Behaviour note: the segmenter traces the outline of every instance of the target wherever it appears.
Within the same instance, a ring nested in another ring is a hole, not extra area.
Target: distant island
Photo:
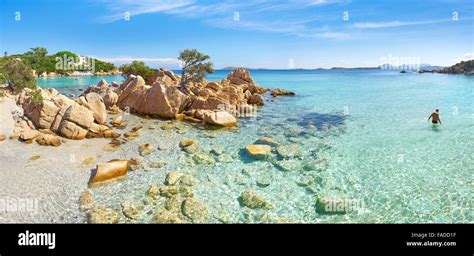
[[[341,70],[387,70],[402,71],[402,73],[406,73],[406,71],[411,71],[421,73],[436,73],[459,74],[465,74],[470,75],[474,74],[474,60],[470,60],[468,61],[463,61],[454,65],[450,67],[439,66],[427,64],[413,65],[396,65],[384,64],[377,67],[343,67],[321,68],[307,69],[303,68],[285,69],[254,68],[242,67],[245,69],[250,71],[255,70],[309,70],[307,71],[316,70],[332,70],[336,71]],[[235,70],[239,67],[228,66],[220,69],[221,70]]]

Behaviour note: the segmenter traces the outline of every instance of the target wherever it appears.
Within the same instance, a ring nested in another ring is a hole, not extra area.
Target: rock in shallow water
[[[143,144],[138,147],[138,150],[141,156],[144,156],[150,154],[155,151],[155,149],[152,145],[148,144]]]
[[[277,152],[279,155],[280,156],[284,158],[290,158],[301,157],[303,154],[301,149],[299,145],[295,144],[291,144],[289,145],[282,145],[277,147]]]
[[[343,198],[334,197],[322,196],[316,196],[315,198],[316,202],[315,207],[317,213],[324,214],[346,214],[347,212],[347,203],[346,205],[347,200]]]
[[[92,180],[91,184],[93,184],[117,178],[126,175],[128,171],[128,161],[124,160],[115,160],[105,163],[101,163],[97,165],[96,172]]]
[[[193,154],[197,151],[198,147],[198,142],[194,140],[190,139],[186,140],[184,140],[179,143],[179,147],[185,152],[189,154]]]
[[[279,144],[278,142],[273,139],[269,137],[262,137],[258,139],[255,143],[256,144],[264,145],[268,145],[274,147],[278,146]]]
[[[182,211],[184,215],[188,217],[194,222],[201,222],[206,221],[208,217],[208,213],[207,206],[202,202],[201,201],[194,198],[188,198],[184,200],[182,207]]]
[[[143,208],[143,206],[137,204],[130,201],[126,201],[121,204],[123,214],[127,217],[132,219],[136,219],[139,218],[142,212]]]
[[[267,202],[266,201],[263,197],[259,196],[256,191],[252,190],[249,189],[242,192],[239,199],[242,204],[247,207],[254,209],[260,208],[265,209],[271,209],[272,205]]]
[[[252,158],[260,160],[269,157],[271,154],[271,147],[267,145],[250,145],[246,146],[246,151],[249,155]]]
[[[112,209],[108,208],[100,208],[99,207],[92,209],[92,210],[89,214],[89,223],[96,224],[109,224],[118,223],[120,219],[120,214],[116,211]]]
[[[86,190],[88,191],[83,192],[80,197],[79,200],[79,207],[80,211],[84,211],[83,212],[88,210],[91,208],[93,200],[92,194],[90,190]]]
[[[231,114],[225,111],[219,111],[217,112],[209,111],[204,113],[204,121],[209,124],[214,125],[226,127],[231,127],[236,125],[237,121],[235,117]]]
[[[181,180],[182,174],[180,173],[178,173],[174,171],[171,171],[167,173],[165,180],[166,185],[174,185],[179,182],[180,178]]]
[[[88,167],[92,166],[92,164],[97,160],[93,157],[88,157],[90,158],[86,158],[85,161],[84,159],[81,165],[81,167],[85,168]]]
[[[207,154],[202,152],[198,152],[193,155],[192,158],[196,164],[200,164],[209,165],[216,163],[215,162],[214,158]]]
[[[153,216],[152,221],[152,223],[173,224],[183,223],[178,213],[175,213],[165,209],[161,209],[157,211],[157,213]]]
[[[154,199],[155,199],[160,195],[160,191],[158,186],[153,184],[151,185],[150,185],[146,193],[146,195]]]

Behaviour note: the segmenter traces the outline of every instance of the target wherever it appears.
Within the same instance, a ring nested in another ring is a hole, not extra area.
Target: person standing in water
[[[429,116],[428,121],[431,119],[433,124],[442,124],[440,118],[439,113],[439,109],[436,109],[435,112],[434,112]]]

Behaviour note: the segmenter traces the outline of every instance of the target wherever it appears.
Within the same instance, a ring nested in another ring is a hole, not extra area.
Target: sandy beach
[[[103,139],[75,141],[68,140],[59,148],[41,146],[34,142],[28,145],[16,140],[8,140],[14,127],[11,111],[16,106],[14,100],[9,98],[4,98],[0,105],[0,132],[4,133],[8,138],[0,143],[0,198],[9,205],[5,211],[0,212],[0,223],[28,223],[33,222],[38,223],[61,222],[84,222],[83,218],[77,215],[78,201],[80,194],[87,189],[87,183],[90,177],[90,168],[81,167],[82,161],[86,158],[99,155],[107,141]],[[79,217],[71,219],[71,212],[76,212],[74,215]],[[31,160],[36,157],[40,157],[36,160]]]

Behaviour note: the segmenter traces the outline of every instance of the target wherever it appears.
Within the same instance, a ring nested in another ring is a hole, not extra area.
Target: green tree
[[[211,61],[205,62],[205,61],[210,59],[210,57],[200,52],[195,49],[186,49],[181,51],[178,59],[182,62],[181,83],[185,84],[189,81],[200,81],[205,78],[208,73],[214,73],[213,65]]]
[[[6,64],[1,67],[1,72],[9,83],[10,88],[12,89],[14,93],[18,93],[24,88],[36,89],[37,87],[35,79],[32,73],[32,69],[28,63],[24,61],[19,58],[10,58]]]
[[[22,59],[25,59],[31,63],[31,67],[37,71],[37,73],[41,73],[45,71],[50,72],[51,72],[55,71],[54,64],[55,64],[54,60],[55,59],[50,56],[46,56],[48,52],[46,48],[40,47],[34,47],[36,48],[31,48],[30,47],[31,51],[29,51],[24,54]]]
[[[132,74],[135,75],[139,75],[145,78],[149,75],[153,74],[154,72],[150,67],[146,66],[144,62],[138,61],[134,61],[130,64],[125,64],[121,66],[120,67],[120,71],[122,71],[124,76],[127,76]]]
[[[33,54],[33,56],[40,57],[44,57],[42,58],[46,57],[46,56],[48,52],[46,48],[40,47],[36,47],[34,48],[29,48],[32,50]]]
[[[116,69],[115,65],[111,63],[106,62],[96,59],[94,60],[95,66],[95,70],[97,71],[108,72],[112,70]]]

